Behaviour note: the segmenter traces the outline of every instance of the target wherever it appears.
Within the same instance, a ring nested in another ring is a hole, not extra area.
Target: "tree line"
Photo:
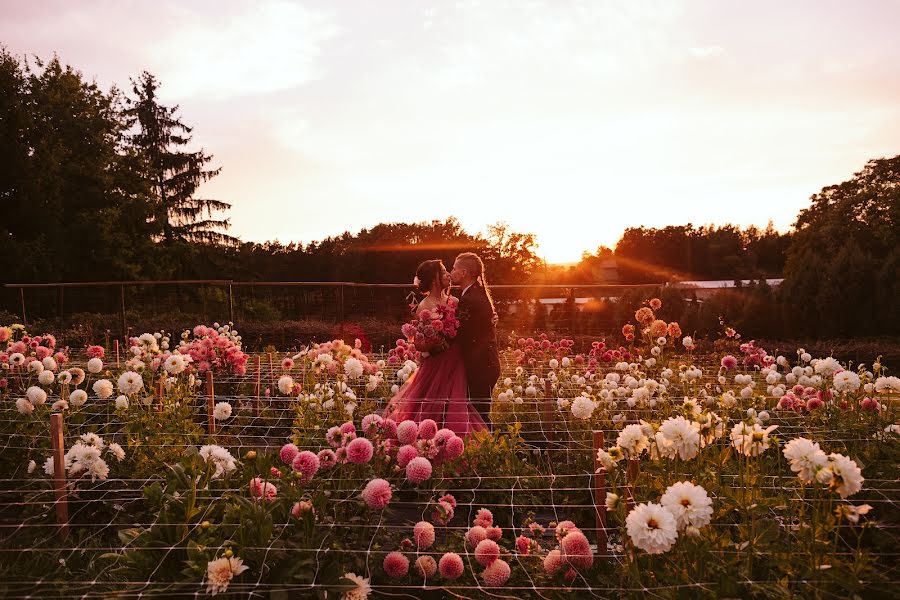
[[[199,196],[201,185],[221,172],[209,152],[190,149],[192,129],[178,117],[178,107],[160,103],[160,82],[147,71],[130,80],[127,92],[114,87],[106,92],[55,56],[48,61],[16,57],[0,46],[0,253],[5,259],[0,282],[39,282],[158,279],[201,279],[405,282],[423,258],[441,257],[449,263],[458,252],[475,251],[483,256],[493,283],[585,285],[595,283],[658,283],[677,280],[786,278],[776,291],[760,285],[752,311],[781,326],[808,335],[897,333],[898,319],[900,156],[873,160],[846,182],[824,188],[799,215],[793,231],[784,234],[768,228],[685,224],[658,228],[628,228],[614,247],[584,253],[579,263],[563,267],[545,264],[539,257],[536,237],[499,222],[478,233],[467,232],[455,218],[421,223],[386,223],[308,243],[246,242],[229,235],[228,202]]]

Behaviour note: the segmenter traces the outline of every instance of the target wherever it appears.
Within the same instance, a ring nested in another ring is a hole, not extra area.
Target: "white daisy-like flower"
[[[834,388],[840,392],[853,392],[859,389],[861,385],[861,381],[859,375],[852,371],[845,370],[835,374],[833,378],[833,382]]]
[[[649,447],[649,440],[642,430],[641,426],[637,424],[632,424],[625,427],[619,434],[617,438],[616,446],[622,449],[629,458],[637,458]]]
[[[38,382],[43,385],[48,386],[54,382],[56,378],[53,372],[48,370],[43,370],[38,377]]]
[[[83,472],[91,476],[92,482],[98,478],[102,480],[107,479],[109,472],[109,468],[107,464],[101,457],[101,451],[99,447],[84,445],[79,442],[73,449],[81,445],[79,451],[73,453],[73,458],[71,466],[69,468],[69,475],[76,474]]]
[[[35,360],[28,363],[28,371],[36,375],[39,375],[45,370],[43,364],[39,361]]]
[[[89,373],[96,374],[101,372],[103,368],[103,363],[101,359],[96,357],[90,359],[87,363],[87,368]]]
[[[741,453],[747,456],[757,456],[761,454],[770,447],[770,441],[769,434],[777,428],[776,424],[763,429],[756,422],[752,427],[743,422],[739,422],[731,429],[731,436],[732,446]]]
[[[116,458],[119,462],[123,461],[125,458],[125,453],[123,449],[120,444],[114,442],[109,444],[109,451],[113,453]]]
[[[180,354],[171,354],[164,362],[164,370],[171,375],[177,375],[183,372],[186,368],[186,364],[183,358]]]
[[[279,378],[277,385],[280,392],[285,395],[290,395],[292,392],[294,383],[292,377],[288,375],[284,375]]]
[[[34,406],[27,398],[23,397],[19,397],[16,401],[16,408],[20,414],[31,414],[34,410]]]
[[[80,439],[87,445],[95,446],[102,449],[105,444],[102,438],[95,433],[91,432],[80,435]]]
[[[222,557],[209,562],[207,569],[207,592],[213,595],[226,592],[229,585],[233,577],[242,573],[250,568],[243,564],[242,559],[235,557]]]
[[[879,393],[886,392],[900,392],[900,378],[893,376],[888,377],[880,377],[876,379],[874,386],[874,390]]]
[[[111,381],[104,379],[99,379],[93,384],[92,389],[99,399],[105,399],[103,400],[110,398],[114,392],[114,387]]]
[[[225,473],[233,471],[236,467],[236,463],[234,458],[227,449],[221,447],[216,445],[204,445],[199,449],[199,454],[206,462],[214,465],[216,467],[212,478],[217,478]]]
[[[25,358],[24,354],[16,352],[10,355],[9,358],[9,364],[14,367],[19,367],[25,362]]]
[[[356,379],[362,376],[364,369],[362,362],[358,359],[350,356],[344,363],[344,370],[349,379]]]
[[[143,380],[140,374],[132,371],[126,371],[118,378],[118,388],[121,393],[127,396],[134,394],[143,389]]]
[[[341,597],[341,600],[366,600],[370,595],[372,590],[369,578],[364,578],[352,572],[344,573],[344,578],[349,580],[357,586],[344,592]]]
[[[215,406],[213,411],[214,419],[218,421],[226,420],[231,417],[232,413],[232,406],[227,402],[218,402]]]
[[[573,416],[579,419],[585,420],[590,418],[597,407],[597,403],[585,396],[579,396],[573,400],[571,409]]]
[[[41,361],[45,369],[51,371],[57,371],[58,367],[57,363],[53,357],[47,356]]]
[[[661,498],[661,505],[672,514],[676,521],[678,530],[682,530],[689,526],[701,528],[709,524],[713,512],[712,503],[705,489],[690,482],[677,482],[669,487]]]
[[[69,409],[69,405],[67,401],[63,399],[57,399],[52,405],[51,410],[55,412],[61,412]]]
[[[664,421],[655,435],[656,444],[660,455],[667,458],[673,458],[677,457],[683,460],[689,460],[695,458],[699,452],[701,441],[699,432],[700,428],[699,424],[688,420],[681,416],[677,416]]]
[[[32,474],[35,470],[37,465],[35,461],[30,459],[27,468],[27,472],[28,474]]]
[[[840,369],[842,368],[839,362],[831,356],[827,358],[815,361],[814,368],[815,372],[823,377],[830,377]]]
[[[792,440],[785,445],[783,453],[790,463],[790,467],[804,483],[810,483],[815,480],[817,472],[827,464],[828,460],[824,452],[820,449],[819,444],[804,438],[800,437]]]
[[[119,395],[115,400],[115,406],[117,410],[127,410],[129,405],[128,398],[124,395]]]
[[[47,394],[42,388],[35,386],[30,386],[26,391],[26,396],[29,402],[34,405],[37,406],[43,405],[47,399]]]
[[[861,490],[864,479],[861,474],[861,470],[854,461],[843,455],[837,453],[833,453],[828,456],[828,466],[832,475],[830,482],[831,487],[837,490],[841,497],[844,498],[855,494]]]
[[[80,407],[84,405],[88,398],[87,394],[84,390],[80,389],[76,389],[71,392],[68,399],[71,404],[76,407]]]
[[[678,535],[675,517],[665,508],[659,504],[645,503],[637,506],[629,513],[626,519],[626,529],[629,536],[635,546],[650,554],[660,554],[668,551],[674,544]]]
[[[68,371],[61,371],[57,376],[57,380],[60,384],[67,385],[72,382],[72,374]]]

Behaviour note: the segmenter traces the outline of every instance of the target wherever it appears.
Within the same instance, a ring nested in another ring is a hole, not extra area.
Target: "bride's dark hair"
[[[416,277],[418,282],[417,291],[423,294],[430,291],[434,283],[441,275],[443,271],[443,262],[439,259],[433,259],[422,262],[418,267],[416,271]]]

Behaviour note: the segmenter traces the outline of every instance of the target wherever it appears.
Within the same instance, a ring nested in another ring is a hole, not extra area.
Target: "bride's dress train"
[[[387,406],[384,416],[392,418],[398,423],[404,420],[412,420],[418,423],[426,419],[433,419],[439,427],[448,428],[461,437],[471,433],[488,430],[481,416],[469,402],[465,368],[460,349],[454,345],[445,351],[425,358],[419,367],[403,385]]]

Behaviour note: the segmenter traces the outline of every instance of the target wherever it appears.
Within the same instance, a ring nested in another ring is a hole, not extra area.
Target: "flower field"
[[[0,327],[0,479],[0,595],[7,597],[172,597],[205,595],[270,598],[460,597],[549,598],[589,597],[678,598],[891,598],[900,575],[897,547],[900,540],[900,380],[875,358],[868,365],[843,364],[830,357],[759,347],[723,324],[719,339],[696,341],[665,319],[665,307],[654,298],[638,308],[619,336],[583,347],[541,335],[514,337],[502,355],[503,371],[491,401],[495,433],[464,439],[430,421],[396,423],[379,415],[399,385],[414,375],[421,354],[403,339],[385,355],[365,354],[355,341],[332,340],[288,352],[247,352],[232,325],[196,326],[180,334],[148,333],[111,347],[64,348],[51,334],[31,335],[20,326]]]

